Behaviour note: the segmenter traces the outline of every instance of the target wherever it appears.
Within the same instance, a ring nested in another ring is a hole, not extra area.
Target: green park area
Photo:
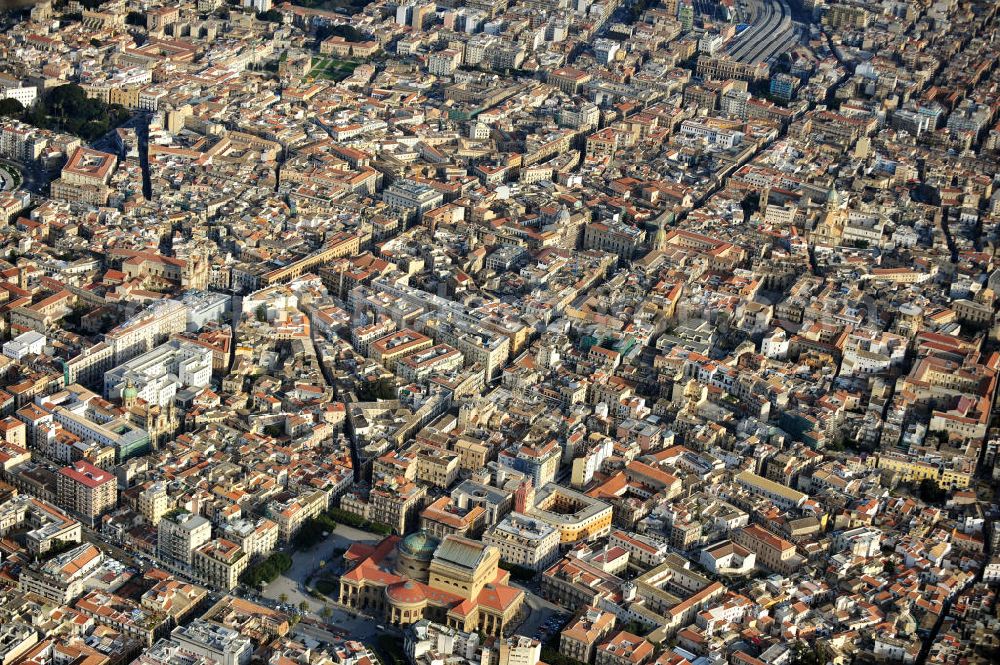
[[[76,135],[90,142],[102,136],[111,129],[118,127],[131,117],[131,113],[122,106],[109,104],[99,99],[88,98],[83,88],[75,84],[65,84],[52,89],[42,96],[40,100],[29,109],[25,109],[15,100],[6,100],[0,107],[0,114],[17,118],[42,129],[51,129]]]
[[[309,78],[314,79],[324,79],[336,81],[340,81],[345,79],[352,74],[358,63],[321,56],[313,58],[311,69],[309,73]]]

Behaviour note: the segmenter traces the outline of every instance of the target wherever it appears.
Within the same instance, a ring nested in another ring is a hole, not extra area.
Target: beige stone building
[[[51,183],[51,198],[96,205],[105,205],[112,191],[108,184],[117,164],[117,159],[114,155],[82,147],[78,147],[71,156],[62,170],[60,178]]]
[[[612,613],[592,607],[588,607],[561,632],[559,652],[563,655],[585,663],[593,663],[597,645],[614,629],[616,616]]]
[[[194,550],[193,563],[194,571],[197,577],[207,584],[217,589],[231,590],[238,585],[239,577],[246,569],[250,558],[238,544],[225,539],[215,539]]]
[[[423,506],[426,495],[426,488],[401,477],[380,480],[372,489],[369,496],[368,516],[370,520],[389,526],[397,533],[402,534],[406,533],[408,526]]]
[[[149,485],[141,491],[138,497],[138,511],[150,524],[154,526],[158,525],[161,519],[171,508],[171,503],[170,498],[163,483],[149,483]]]
[[[344,556],[350,568],[340,579],[339,603],[383,617],[394,625],[405,626],[425,618],[463,631],[480,631],[489,635],[499,636],[518,613],[524,600],[524,592],[508,585],[509,573],[499,568],[499,551],[483,543],[456,536],[447,536],[441,542],[425,533],[419,532],[402,539],[393,535],[374,546],[355,543]]]

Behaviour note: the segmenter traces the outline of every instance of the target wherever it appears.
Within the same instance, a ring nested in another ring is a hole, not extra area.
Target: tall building
[[[424,485],[415,483],[401,477],[385,479],[375,484],[369,495],[370,506],[369,511],[369,518],[373,521],[390,526],[396,533],[402,534],[406,532],[423,506],[427,490]]]
[[[411,211],[418,219],[426,212],[441,205],[445,199],[443,193],[427,184],[404,178],[398,180],[384,190],[382,195],[383,201],[394,208],[406,211]]]
[[[22,568],[19,576],[18,587],[20,591],[37,594],[59,604],[70,603],[84,593],[84,580],[98,569],[104,560],[104,556],[96,546],[86,543],[42,562]]]
[[[139,512],[152,526],[157,526],[162,518],[170,509],[170,498],[166,490],[165,484],[161,482],[156,482],[151,484],[140,492],[138,499],[138,504]]]
[[[186,626],[179,626],[172,631],[171,636],[166,642],[175,644],[179,649],[177,656],[189,660],[191,655],[200,656],[199,662],[213,662],[219,665],[249,665],[253,652],[253,642],[235,629],[202,619],[198,619]],[[180,658],[171,658],[166,662],[177,662]]]
[[[250,557],[239,545],[231,541],[223,539],[216,539],[202,545],[193,551],[193,568],[196,576],[211,587],[228,590],[235,588],[238,584],[239,576],[246,570]]]
[[[99,517],[117,505],[117,483],[113,474],[86,461],[80,460],[71,465],[62,469],[57,473],[57,503],[62,507],[76,514],[93,526]]]
[[[188,569],[192,567],[195,550],[210,540],[211,536],[211,523],[205,517],[185,511],[177,511],[164,515],[158,525],[158,536],[157,545],[159,558],[165,562]]]
[[[497,461],[502,465],[523,473],[531,480],[534,487],[539,487],[554,480],[562,453],[561,449],[555,439],[541,444],[532,445],[524,444],[512,450],[501,451]]]
[[[563,655],[584,663],[593,663],[597,645],[614,629],[616,617],[613,613],[604,611],[593,607],[589,607],[565,627],[560,636],[559,652]]]
[[[540,662],[541,648],[541,643],[537,640],[521,635],[512,635],[499,641],[497,665],[536,665]]]

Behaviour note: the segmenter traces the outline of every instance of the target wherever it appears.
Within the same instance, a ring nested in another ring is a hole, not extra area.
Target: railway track
[[[756,47],[743,55],[743,61],[750,63],[756,63],[768,59],[782,45],[788,41],[789,37],[796,35],[791,20],[790,9],[784,0],[779,0],[778,4],[781,9],[781,17],[775,30],[767,35]]]
[[[755,3],[756,10],[754,23],[743,32],[735,41],[735,42],[728,50],[730,56],[736,59],[740,59],[740,54],[749,47],[764,34],[764,32],[772,22],[774,13],[774,3],[769,0],[761,5]]]
[[[729,56],[742,62],[753,63],[764,61],[796,41],[798,36],[791,19],[791,11],[786,0],[770,0],[759,15],[763,17],[762,21],[746,31],[739,39],[739,43],[729,50]]]

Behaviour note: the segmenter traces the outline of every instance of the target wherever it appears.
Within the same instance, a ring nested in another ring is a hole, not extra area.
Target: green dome
[[[421,531],[408,535],[400,542],[399,547],[400,552],[418,559],[430,560],[439,543],[439,541],[425,531]]]
[[[138,391],[135,386],[131,382],[123,389],[122,396],[123,400],[135,400],[138,396]]]

